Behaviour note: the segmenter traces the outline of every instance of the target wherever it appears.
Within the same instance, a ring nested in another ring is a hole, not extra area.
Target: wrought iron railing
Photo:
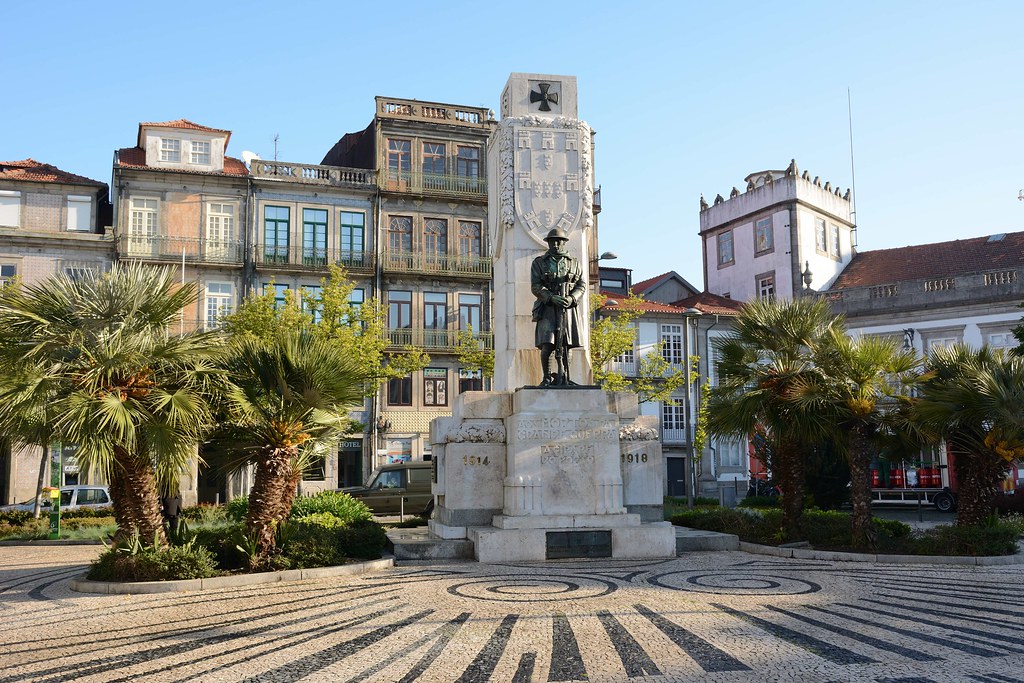
[[[466,176],[428,173],[388,169],[381,172],[381,187],[386,190],[393,191],[443,195],[450,196],[485,197],[487,192],[486,178],[475,176]]]
[[[258,266],[286,268],[309,269],[313,270],[326,268],[328,264],[340,265],[350,270],[364,271],[374,269],[374,256],[371,252],[343,250],[327,247],[307,247],[299,245],[287,245],[257,244],[254,250],[254,261]]]
[[[118,250],[121,258],[137,259],[155,261],[197,263],[240,264],[243,260],[243,248],[240,240],[210,240],[198,238],[159,236],[140,236],[129,233],[118,237]]]
[[[430,274],[444,274],[490,278],[492,271],[492,260],[488,257],[472,257],[441,255],[418,252],[383,252],[382,257],[382,267],[385,272],[408,272]]]
[[[452,329],[412,328],[389,328],[387,331],[390,347],[412,346],[438,350],[454,350],[458,345],[460,331]],[[493,336],[491,332],[485,331],[474,333],[474,337],[484,349],[493,349]]]

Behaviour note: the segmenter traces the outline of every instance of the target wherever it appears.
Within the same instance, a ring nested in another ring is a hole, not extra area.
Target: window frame
[[[771,253],[775,251],[774,238],[774,231],[773,218],[769,217],[757,219],[754,223],[754,247],[755,257]],[[766,238],[763,244],[761,238],[762,231]]]
[[[718,233],[716,236],[716,246],[717,264],[718,268],[724,268],[735,264],[735,242],[732,228]],[[723,258],[726,244],[728,245],[728,259]]]
[[[684,326],[681,324],[661,323],[659,326],[659,340],[663,359],[671,365],[683,365],[686,356],[685,351]]]
[[[456,176],[461,178],[480,179],[480,169],[481,147],[473,145],[456,145]],[[463,150],[473,153],[472,156],[463,156]]]
[[[833,259],[838,260],[842,259],[840,244],[840,230],[838,225],[830,223],[829,226],[829,254]]]
[[[181,163],[181,147],[182,139],[171,137],[160,137],[159,161],[165,163]]]
[[[814,217],[815,233],[815,249],[818,254],[829,255],[828,242],[828,231],[826,222],[824,218]]]
[[[390,215],[388,223],[388,252],[394,254],[411,254],[413,250],[413,220],[412,216],[406,215]]]
[[[483,298],[482,294],[469,292],[463,292],[457,294],[457,299],[459,311],[459,331],[469,330],[474,333],[478,333],[482,332],[483,322],[482,312]],[[472,326],[475,320],[476,326]],[[476,301],[472,301],[475,297]]]
[[[387,387],[387,406],[410,407],[413,405],[412,398],[412,375],[395,378],[390,378]]]
[[[0,287],[6,286],[12,279],[18,277],[19,263],[11,261],[0,261]],[[13,269],[13,272],[3,273],[4,269]]]
[[[210,141],[194,139],[190,141],[190,164],[196,165],[209,166],[212,162],[212,145]],[[200,148],[197,150],[197,145]]]
[[[234,312],[234,283],[226,281],[207,281],[204,288],[203,322],[206,329],[216,329],[222,326],[224,317]],[[219,300],[227,300],[226,305],[220,305],[215,312],[211,310],[211,304]],[[211,286],[226,287],[228,292],[221,291],[211,292]]]
[[[387,301],[388,313],[387,321],[389,330],[406,329],[412,329],[412,290],[387,290]],[[408,296],[407,299],[398,297],[398,295]],[[393,325],[393,321],[400,323]]]
[[[447,407],[449,403],[448,368],[427,367],[423,369],[423,405],[435,407]],[[443,373],[443,376],[428,376],[427,371],[433,371]]]
[[[263,249],[265,262],[276,263],[288,263],[289,257],[291,207],[271,204],[263,204]],[[282,219],[276,216],[271,218],[267,215],[269,209],[283,210],[286,216]],[[268,230],[271,223],[274,228],[273,239],[269,238],[271,234]],[[284,239],[282,244],[281,237],[283,233]],[[283,232],[281,229],[283,224]]]
[[[421,162],[420,167],[424,178],[431,177],[444,176],[447,171],[447,144],[443,142],[424,140],[421,144]],[[428,146],[436,148],[428,153]],[[430,160],[430,168],[428,171],[428,160]],[[440,171],[437,170],[438,163],[440,163]]]
[[[347,253],[350,259],[355,258],[361,259],[366,251],[366,212],[343,209],[339,211],[339,247],[344,261]],[[359,223],[354,222],[354,217],[358,217]],[[358,250],[356,247],[358,237]]]
[[[92,232],[92,206],[93,198],[88,195],[67,195],[66,200],[66,230],[70,232]],[[84,225],[79,226],[77,218],[82,217],[80,212],[83,207],[85,210],[85,221]],[[76,216],[76,227],[72,227],[72,215]],[[77,205],[77,209],[72,212],[72,205]]]
[[[479,259],[483,257],[483,232],[482,223],[479,221],[463,220],[461,218],[458,222],[458,256],[462,259]]]
[[[759,300],[774,300],[777,296],[777,284],[775,276],[775,270],[755,275],[755,294]],[[769,281],[770,291],[766,292],[765,283]]]
[[[14,223],[7,223],[0,221],[0,226],[20,228],[22,219],[22,191],[0,190],[0,218],[6,215],[12,215],[14,219]]]

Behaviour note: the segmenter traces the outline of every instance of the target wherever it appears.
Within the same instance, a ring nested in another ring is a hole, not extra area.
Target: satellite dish
[[[257,153],[250,151],[244,150],[241,155],[244,162],[246,166],[251,166],[252,161],[262,159]]]

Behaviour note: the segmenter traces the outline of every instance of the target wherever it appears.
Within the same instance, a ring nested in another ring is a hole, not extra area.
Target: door
[[[666,457],[668,491],[668,495],[674,497],[686,497],[685,474],[685,458]]]

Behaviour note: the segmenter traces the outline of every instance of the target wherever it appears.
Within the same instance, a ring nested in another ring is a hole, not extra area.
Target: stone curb
[[[1018,551],[1015,555],[975,557],[969,556],[941,556],[897,555],[824,551],[796,548],[783,548],[740,541],[739,550],[747,553],[797,559],[807,559],[832,561],[886,563],[891,564],[930,564],[980,566],[992,566],[1024,564],[1024,552]]]
[[[332,567],[324,567],[232,576],[225,576],[200,579],[146,582],[108,582],[92,581],[84,578],[74,579],[70,582],[71,590],[82,593],[115,594],[147,594],[209,590],[225,588],[297,581],[361,574],[393,567],[394,557],[385,557],[381,559]]]
[[[32,539],[28,540],[6,540],[0,541],[0,546],[51,546],[74,545],[102,545],[102,541],[98,539],[59,539],[55,540],[47,539]]]

